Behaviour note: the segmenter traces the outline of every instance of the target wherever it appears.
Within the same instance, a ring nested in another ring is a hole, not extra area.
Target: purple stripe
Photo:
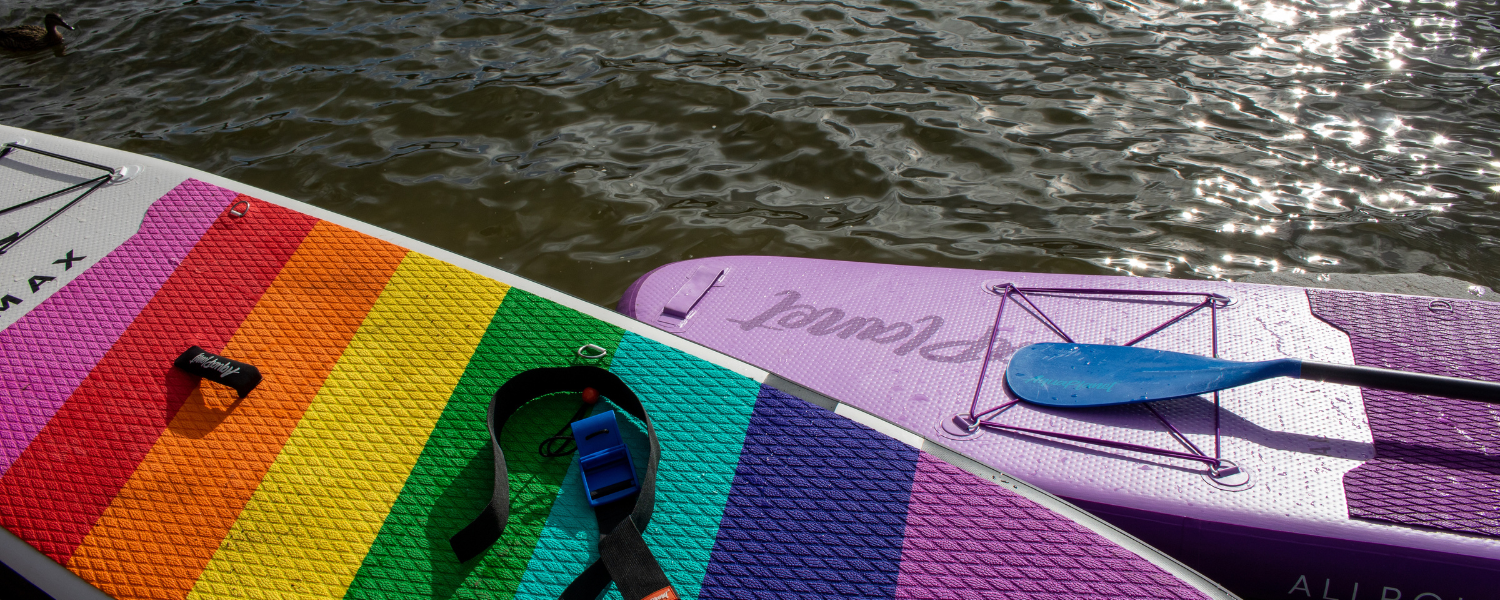
[[[985,482],[964,471],[923,453],[917,462],[911,494],[896,594],[896,600],[922,600],[936,598],[1147,598],[1169,600],[1204,598],[1203,594],[1153,564],[1059,514],[1005,488]]]
[[[699,600],[738,600],[748,598],[773,598],[783,600],[840,598],[891,599],[896,589],[911,482],[918,451],[898,441],[770,387],[763,387],[754,407],[710,559],[698,596]]]
[[[5,330],[0,331],[0,474],[5,473],[142,309],[237,193],[189,178],[148,208],[139,232]]]

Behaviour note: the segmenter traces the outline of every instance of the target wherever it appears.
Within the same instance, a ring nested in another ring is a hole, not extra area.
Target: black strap
[[[642,599],[671,585],[648,547],[640,531],[630,519],[626,519],[600,540],[599,546],[600,560],[624,598]]]
[[[513,377],[497,390],[488,408],[487,423],[495,459],[495,478],[491,501],[472,522],[449,540],[459,561],[467,561],[481,554],[502,537],[509,513],[509,488],[506,464],[499,440],[506,421],[523,405],[541,396],[561,392],[581,392],[586,388],[592,388],[620,408],[646,425],[650,450],[645,476],[641,482],[639,492],[632,497],[601,506],[595,512],[601,534],[599,560],[589,566],[561,595],[564,600],[595,600],[613,579],[626,600],[639,600],[670,585],[642,537],[654,508],[655,481],[660,452],[654,426],[639,399],[618,377],[603,369],[592,366],[529,369]]]

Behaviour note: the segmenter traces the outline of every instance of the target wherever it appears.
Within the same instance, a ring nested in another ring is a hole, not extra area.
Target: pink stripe
[[[103,356],[237,193],[189,178],[148,208],[139,232],[5,330],[0,331],[0,475],[6,471]]]

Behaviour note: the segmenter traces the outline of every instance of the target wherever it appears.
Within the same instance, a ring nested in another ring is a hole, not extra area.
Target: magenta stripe
[[[200,181],[188,179],[150,206],[138,233],[0,333],[0,474],[4,474],[93,368],[224,209],[238,194]]]

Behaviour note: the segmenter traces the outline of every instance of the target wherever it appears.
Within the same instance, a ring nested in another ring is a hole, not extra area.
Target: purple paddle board
[[[1130,345],[1248,361],[1290,357],[1500,381],[1500,304],[1239,283],[942,269],[772,257],[719,257],[668,264],[642,277],[624,295],[618,309],[628,316],[761,367],[849,406],[901,425],[915,434],[1066,498],[1104,517],[1246,597],[1408,600],[1500,598],[1500,406],[1289,379],[1265,381],[1211,395],[1137,405],[1073,410],[1039,408],[1013,400],[1002,381],[1009,355],[1029,343],[1066,341]]]

